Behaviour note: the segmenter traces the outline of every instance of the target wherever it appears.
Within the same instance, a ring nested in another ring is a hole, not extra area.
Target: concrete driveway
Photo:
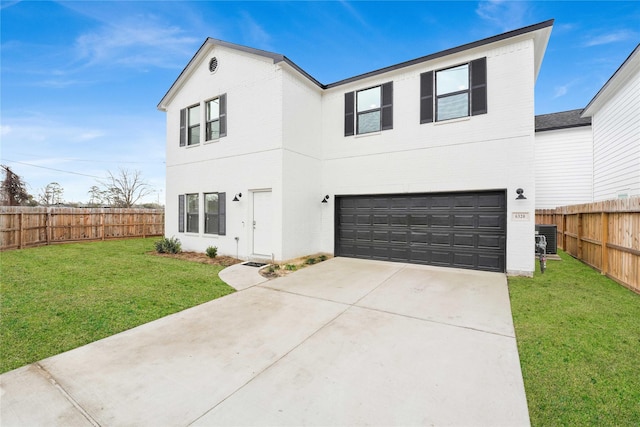
[[[221,274],[244,290],[5,374],[1,375],[1,426],[77,426],[340,425],[410,425],[513,426],[530,424],[516,345],[505,276],[501,274],[341,258],[335,258],[279,279],[264,282],[253,267],[234,266]]]

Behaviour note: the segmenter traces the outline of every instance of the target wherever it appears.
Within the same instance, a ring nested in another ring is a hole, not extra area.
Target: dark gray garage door
[[[441,193],[389,195],[341,196],[336,197],[336,225],[335,254],[339,256],[413,263],[501,272],[505,272],[506,242],[506,203],[504,191],[485,192]]]

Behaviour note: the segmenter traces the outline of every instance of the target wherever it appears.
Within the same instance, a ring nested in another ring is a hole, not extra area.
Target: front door
[[[260,255],[271,257],[272,253],[272,216],[271,191],[261,191],[259,192],[253,192],[253,254]]]

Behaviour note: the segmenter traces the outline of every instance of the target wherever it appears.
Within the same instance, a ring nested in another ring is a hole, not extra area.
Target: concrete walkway
[[[499,274],[340,258],[335,258],[275,280],[264,281],[255,268],[237,265],[220,273],[223,280],[236,281],[241,291],[25,367],[1,375],[1,426],[76,426],[341,425],[415,425],[514,426],[530,424],[511,317],[506,278]]]

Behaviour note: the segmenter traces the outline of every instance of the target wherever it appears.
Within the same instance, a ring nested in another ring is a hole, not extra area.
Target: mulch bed
[[[208,257],[205,253],[193,252],[184,251],[177,254],[163,254],[152,251],[148,253],[155,255],[163,257],[178,259],[206,264],[215,265],[220,265],[226,267],[239,263],[244,262],[235,258],[227,256],[218,256],[214,258]]]

